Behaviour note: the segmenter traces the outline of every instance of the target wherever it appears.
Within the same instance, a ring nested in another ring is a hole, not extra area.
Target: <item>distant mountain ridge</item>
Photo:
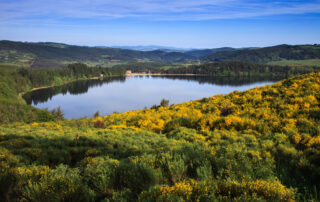
[[[161,50],[167,52],[176,52],[191,50],[193,49],[189,48],[179,48],[167,46],[150,45],[142,46],[144,45],[140,45],[136,46],[109,46],[111,48],[115,48],[131,50],[144,51],[148,51]],[[98,47],[107,48],[108,46],[96,46]]]
[[[113,48],[102,46],[94,47],[70,45],[61,43],[47,42],[29,43],[31,42],[17,42],[4,40],[0,42],[0,64],[22,66],[34,68],[46,68],[61,67],[74,62],[80,62],[85,63],[91,66],[95,66],[110,67],[121,64],[128,64],[145,62],[162,63],[172,63],[179,64],[184,63],[193,64],[214,62],[231,61],[245,62],[263,64],[267,64],[277,62],[286,62],[292,60],[302,60],[304,65],[306,60],[313,60],[312,65],[320,66],[320,45],[282,45],[260,48],[236,48],[226,47],[210,49],[196,49],[188,50],[162,46],[134,46],[142,50],[131,50],[123,48],[130,48],[130,46],[122,46],[122,48]],[[151,51],[143,50],[141,49],[156,49]],[[161,50],[155,48],[162,48]]]

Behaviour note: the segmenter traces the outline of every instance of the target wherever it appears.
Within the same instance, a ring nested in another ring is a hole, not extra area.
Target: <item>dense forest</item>
[[[167,66],[168,67],[174,68],[175,67],[179,67],[182,65],[176,65],[165,63],[146,62],[133,62],[131,63],[121,64],[115,65],[111,68],[116,69],[123,69],[130,70],[133,72],[147,72],[152,71],[150,70],[156,71]]]
[[[247,49],[225,52],[220,52],[209,55],[202,58],[202,62],[206,62],[213,61],[211,62],[228,61],[238,61],[256,63],[261,63],[259,64],[267,63],[271,61],[279,61],[284,59],[289,60],[299,60],[316,59],[320,59],[320,45],[299,45],[295,46],[285,45],[278,45],[280,46],[275,46],[263,48]]]
[[[297,67],[287,66],[267,65],[239,62],[216,62],[212,63],[208,63],[200,65],[195,65],[179,67],[175,68],[159,69],[152,70],[152,72],[159,72],[167,74],[195,74],[215,76],[219,77],[223,76],[234,77],[234,76],[239,77],[244,77],[261,76],[259,77],[268,76],[272,76],[275,78],[279,77],[280,78],[286,78],[293,75],[308,73],[320,70],[320,67],[298,66]]]
[[[227,47],[221,47],[223,48],[208,49],[192,50],[183,52],[186,54],[194,57],[196,58],[199,58],[210,55],[220,52],[229,52],[237,50],[238,49]]]
[[[228,201],[232,200],[245,201],[295,201],[320,200],[319,174],[320,134],[320,73],[311,73],[306,75],[298,76],[284,80],[278,83],[241,92],[236,91],[227,95],[219,95],[199,100],[165,107],[168,103],[148,109],[127,112],[122,114],[115,113],[108,116],[73,120],[25,123],[13,123],[0,126],[0,197],[6,201]]]
[[[79,63],[72,63],[63,68],[49,69],[42,69],[30,70],[26,68],[20,68],[14,69],[10,68],[0,68],[0,123],[6,123],[14,121],[24,121],[28,122],[37,121],[43,121],[52,120],[52,116],[48,112],[34,108],[34,107],[27,105],[20,95],[23,93],[35,88],[46,86],[56,86],[68,83],[69,82],[77,80],[95,78],[99,78],[115,76],[123,76],[125,72],[123,70],[119,70],[95,67],[88,67],[87,65]]]

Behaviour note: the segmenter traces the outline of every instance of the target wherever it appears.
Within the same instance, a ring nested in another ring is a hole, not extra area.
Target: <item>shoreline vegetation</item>
[[[20,92],[19,95],[19,97],[23,97],[25,94],[35,91],[43,89],[51,88],[56,87],[62,86],[76,81],[89,80],[98,80],[106,78],[114,77],[118,77],[122,75],[116,76],[114,76],[110,75],[112,76],[102,77],[93,77],[77,79],[64,82],[64,83],[57,84],[53,84],[49,86],[42,86],[30,89],[30,90],[24,92]]]
[[[127,77],[136,76],[209,76],[205,74],[190,74],[186,73],[182,74],[177,74],[161,73],[129,73],[131,74],[126,74]]]
[[[116,75],[114,76],[110,75],[112,76],[102,77],[92,77],[79,79],[73,80],[68,81],[64,83],[56,85],[55,84],[48,86],[42,86],[34,88],[31,89],[25,92],[20,92],[19,95],[21,97],[26,94],[33,91],[49,88],[56,87],[68,84],[76,81],[87,80],[97,80],[105,78],[116,77],[120,77]],[[153,73],[132,73],[130,74],[125,74],[125,77],[143,76],[207,76],[209,75],[201,74],[171,74]]]
[[[63,85],[73,81],[90,79],[100,77],[124,76],[124,70],[116,70],[97,67],[88,67],[87,65],[79,63],[73,63],[63,68],[55,69],[41,69],[31,70],[24,68],[18,68],[14,69],[6,68],[0,68],[0,74],[0,124],[20,121],[24,122],[43,121],[50,121],[55,119],[48,111],[38,109],[32,106],[27,105],[25,101],[21,96],[33,89],[57,86]]]

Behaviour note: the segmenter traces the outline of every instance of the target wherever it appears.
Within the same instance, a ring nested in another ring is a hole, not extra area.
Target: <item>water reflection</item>
[[[64,85],[50,88],[41,89],[25,94],[23,97],[29,105],[34,104],[32,105],[37,105],[37,104],[46,102],[49,100],[51,100],[54,95],[60,94],[64,95],[68,93],[72,95],[74,95],[83,94],[88,92],[89,88],[101,86],[107,83],[114,82],[125,82],[125,77],[109,77],[111,78],[99,79],[85,80],[72,82]]]
[[[219,94],[226,94],[235,90],[240,91],[273,83],[283,78],[261,77],[242,77],[238,78],[222,77],[190,76],[141,76],[143,77],[111,78],[100,80],[87,80],[74,82],[69,84],[57,87],[42,89],[25,94],[24,98],[28,104],[32,105],[39,108],[48,108],[49,110],[61,106],[66,118],[80,118],[86,116],[92,116],[98,109],[101,115],[106,115],[115,112],[122,112],[141,109],[157,104],[164,98],[169,100],[170,104],[174,104],[203,98]]]
[[[150,77],[167,79],[180,80],[195,81],[199,83],[200,84],[209,84],[220,85],[235,86],[239,86],[253,83],[258,82],[276,82],[286,78],[287,77],[281,77],[265,76],[257,77],[259,76],[251,77],[222,77],[202,76],[197,76],[189,75],[191,76],[177,75],[174,75],[170,76],[152,76]]]

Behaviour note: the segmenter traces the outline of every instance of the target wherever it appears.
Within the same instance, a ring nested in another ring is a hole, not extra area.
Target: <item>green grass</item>
[[[285,65],[294,66],[316,66],[320,67],[320,59],[309,59],[307,60],[287,60],[273,61],[268,63],[268,64],[275,65],[280,65],[287,66]]]
[[[35,57],[33,54],[18,52],[15,50],[0,50],[0,65],[5,65],[29,67],[31,66],[35,59]]]

